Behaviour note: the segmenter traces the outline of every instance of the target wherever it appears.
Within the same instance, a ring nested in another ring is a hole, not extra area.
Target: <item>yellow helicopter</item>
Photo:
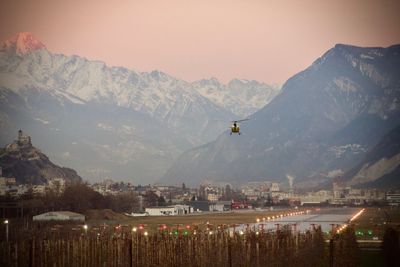
[[[231,122],[233,123],[232,126],[230,128],[231,130],[230,135],[232,135],[232,133],[236,134],[241,135],[240,128],[238,124],[240,122],[246,121],[250,119],[244,119],[242,120],[236,120]]]

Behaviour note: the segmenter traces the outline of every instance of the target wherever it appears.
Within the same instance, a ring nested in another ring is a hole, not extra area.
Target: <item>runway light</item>
[[[361,210],[350,219],[350,223],[351,222],[356,219],[363,213],[365,209],[363,209]]]
[[[341,226],[337,231],[338,234],[346,228],[347,228],[347,226],[349,225],[345,224]]]

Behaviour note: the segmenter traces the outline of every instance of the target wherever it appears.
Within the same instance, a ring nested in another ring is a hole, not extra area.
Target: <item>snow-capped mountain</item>
[[[14,53],[20,56],[26,55],[27,54],[36,50],[45,49],[46,49],[45,45],[35,38],[34,37],[31,33],[27,32],[22,32],[15,35],[15,36],[10,39],[3,42],[0,47],[0,51],[4,51]]]
[[[25,54],[15,53],[4,53],[1,58],[1,76],[3,85],[21,93],[27,91],[26,88],[33,87],[46,91],[58,96],[67,97],[76,102],[93,102],[126,107],[148,115],[171,128],[185,134],[184,138],[189,138],[194,145],[203,143],[223,130],[226,126],[221,122],[229,120],[234,116],[223,108],[216,105],[192,89],[189,83],[174,78],[157,70],[150,73],[141,73],[120,67],[108,67],[102,62],[93,62],[77,56],[68,57],[63,55],[56,55],[52,54],[41,46],[30,49],[30,44],[39,42],[32,41],[33,37],[27,37],[25,33],[23,37],[17,37],[15,43],[8,41],[7,51],[13,51],[11,44],[15,44],[15,51],[31,51]],[[21,40],[29,40],[26,48]]]
[[[239,136],[223,133],[215,141],[184,153],[174,164],[164,177],[163,181],[173,182],[198,183],[205,179],[241,182],[259,180],[267,180],[286,181],[287,174],[296,177],[295,183],[307,181],[308,185],[322,183],[334,173],[344,173],[352,167],[393,128],[400,124],[400,45],[383,48],[364,48],[345,45],[336,45],[308,68],[288,80],[278,95],[266,106],[251,116],[249,121],[242,127],[243,135]]]
[[[225,85],[220,83],[215,77],[210,79],[204,79],[193,83],[194,88],[202,95],[210,100],[217,105],[221,106],[235,114],[239,118],[244,118],[252,114],[267,104],[279,93],[279,86],[272,86],[252,80],[235,79],[230,81],[229,83]]]
[[[151,182],[160,177],[169,165],[182,151],[210,141],[229,126],[229,121],[238,116],[212,99],[212,94],[200,94],[201,89],[197,85],[180,80],[157,70],[149,73],[132,70],[121,67],[110,67],[99,61],[91,61],[78,56],[68,56],[52,53],[29,33],[21,33],[0,45],[0,125],[3,129],[0,136],[0,143],[4,145],[10,142],[19,128],[31,134],[37,141],[40,148],[61,164],[77,169],[82,176],[97,178],[107,176],[118,178],[133,178],[137,181]],[[253,90],[251,86],[245,84],[242,91],[249,91],[254,103],[258,92],[262,95],[260,86]],[[239,107],[248,103],[241,100],[233,104]]]

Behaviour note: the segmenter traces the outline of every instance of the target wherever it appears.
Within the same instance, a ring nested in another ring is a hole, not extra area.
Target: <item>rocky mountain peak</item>
[[[29,32],[20,32],[15,35],[11,38],[3,42],[0,47],[0,51],[11,51],[15,53],[20,56],[28,54],[34,51],[42,49],[46,49],[45,45],[33,36],[33,34]]]

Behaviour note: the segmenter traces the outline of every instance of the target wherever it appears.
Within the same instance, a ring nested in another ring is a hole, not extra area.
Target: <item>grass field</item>
[[[218,226],[230,226],[237,224],[256,223],[258,218],[262,222],[264,218],[285,214],[301,210],[287,209],[285,210],[246,210],[218,213],[211,213],[211,212],[177,216],[158,216],[132,217],[124,216],[120,214],[113,216],[107,220],[103,220],[102,216],[92,214],[91,219],[87,222],[90,224],[99,224],[112,222],[130,226],[137,226],[141,224],[149,231],[156,231],[160,225],[166,225],[169,229],[184,228],[187,224],[192,227],[196,226],[200,229],[204,229],[209,225],[215,228]],[[370,208],[366,208],[362,215],[352,222],[356,231],[358,239],[373,239],[373,237],[377,237],[381,240],[386,227],[390,225],[400,230],[400,208],[383,207],[383,208],[374,207]]]
[[[275,216],[283,214],[284,215],[293,212],[300,211],[302,210],[289,209],[281,210],[272,211],[268,210],[256,211],[252,210],[246,211],[236,211],[220,213],[200,213],[178,216],[157,216],[135,217],[127,217],[121,221],[120,217],[117,221],[119,223],[132,226],[142,224],[150,231],[156,231],[160,225],[167,225],[168,228],[176,229],[178,227],[183,229],[186,225],[195,226],[201,229],[205,229],[208,223],[211,227],[224,226],[231,226],[237,224],[256,223],[258,218],[261,223],[265,217],[265,221],[269,217]],[[92,220],[87,223],[92,223],[97,224],[102,222],[99,220]]]
[[[400,232],[400,209],[397,207],[383,207],[381,208],[376,207],[372,208],[366,208],[363,214],[353,222],[358,240],[370,240],[376,237],[380,240],[382,240],[385,229],[390,226],[395,228]],[[360,267],[377,267],[384,266],[384,260],[381,248],[381,243],[359,243],[360,251]]]
[[[400,231],[400,208],[396,207],[385,207],[381,208],[375,207],[373,208],[366,208],[364,213],[360,217],[353,221],[358,239],[372,239],[373,237],[377,237],[381,240],[383,236],[385,229],[389,226],[396,228]]]

